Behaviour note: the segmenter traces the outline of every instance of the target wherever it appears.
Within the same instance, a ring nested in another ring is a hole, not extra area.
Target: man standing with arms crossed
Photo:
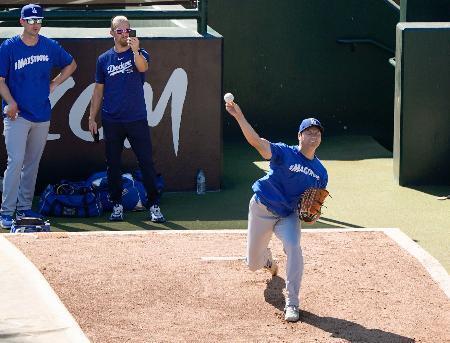
[[[299,146],[289,146],[283,143],[272,143],[265,139],[260,137],[248,122],[237,104],[231,101],[226,103],[226,109],[237,121],[248,143],[254,147],[264,159],[270,160],[269,173],[255,182],[252,187],[254,194],[250,201],[249,208],[247,242],[247,264],[250,270],[255,271],[261,268],[266,268],[275,276],[277,272],[277,264],[272,258],[268,245],[273,233],[281,240],[287,257],[286,270],[286,287],[287,293],[285,311],[285,320],[291,322],[299,321],[299,297],[301,280],[303,272],[303,258],[300,243],[301,230],[299,216],[297,207],[301,196],[309,187],[326,188],[328,180],[327,171],[315,154],[316,150],[320,146],[323,129],[321,123],[315,118],[304,119],[299,126],[298,135]]]
[[[115,204],[109,220],[114,221],[123,221],[122,195],[121,156],[125,139],[127,138],[137,158],[143,177],[143,183],[147,191],[148,199],[146,206],[149,210],[149,217],[152,222],[164,222],[165,219],[160,210],[158,203],[158,193],[156,187],[156,174],[154,168],[152,156],[152,146],[148,121],[143,87],[145,80],[145,73],[148,69],[149,55],[144,49],[140,49],[138,38],[128,35],[131,31],[128,19],[123,16],[112,17],[110,34],[114,39],[114,47],[102,54],[97,61],[94,92],[91,101],[89,121],[89,129],[92,134],[97,133],[97,124],[95,119],[100,109],[102,110],[102,124],[104,131],[108,183],[111,201]]]
[[[10,228],[12,224],[12,217],[15,211],[17,220],[23,217],[37,217],[41,216],[31,210],[39,164],[46,142],[50,125],[51,109],[49,95],[75,71],[76,63],[71,55],[64,50],[57,42],[38,34],[42,28],[43,10],[39,5],[30,4],[22,7],[20,22],[24,32],[5,41],[0,47],[0,95],[2,99],[2,113],[4,113],[4,131],[5,143],[8,157],[6,169],[4,175],[1,211],[1,228]],[[52,81],[50,78],[53,67],[61,68],[61,72]]]

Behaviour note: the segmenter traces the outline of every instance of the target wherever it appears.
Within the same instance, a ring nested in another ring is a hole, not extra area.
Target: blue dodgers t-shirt
[[[0,77],[5,78],[8,87],[19,108],[20,116],[32,122],[44,122],[50,120],[51,114],[51,107],[49,99],[51,71],[53,67],[63,68],[72,63],[73,57],[68,53],[55,41],[40,35],[37,44],[33,46],[29,46],[25,45],[19,36],[15,36],[3,42],[0,48]],[[6,104],[3,100],[2,111]]]
[[[101,55],[100,55],[97,62],[96,75],[95,83],[104,84],[104,88],[102,108],[102,120],[114,122],[128,122],[147,119],[146,104],[145,104],[143,87],[145,80],[145,73],[139,72],[135,66],[133,53],[131,49],[118,53],[112,48]],[[149,62],[149,55],[145,50],[139,49],[142,56]]]
[[[298,146],[289,146],[283,143],[270,143],[272,155],[270,162],[270,169],[267,175],[255,182],[252,187],[260,202],[273,212],[282,217],[290,216],[296,209],[300,197],[307,188],[313,187],[326,188],[328,181],[328,175],[326,170],[320,160],[316,157],[311,161],[301,153]]]

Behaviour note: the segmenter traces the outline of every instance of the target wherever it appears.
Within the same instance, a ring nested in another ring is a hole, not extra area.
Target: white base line
[[[212,256],[210,257],[201,257],[201,260],[208,261],[230,261],[243,260],[247,259],[243,256],[226,256],[222,257],[218,256]]]

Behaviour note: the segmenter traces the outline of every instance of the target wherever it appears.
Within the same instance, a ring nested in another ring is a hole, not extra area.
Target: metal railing
[[[197,32],[202,35],[207,34],[207,0],[196,0],[197,6],[195,9],[174,10],[134,9],[92,9],[87,6],[80,8],[57,7],[47,9],[45,13],[45,18],[52,20],[81,20],[85,21],[108,20],[112,17],[119,14],[127,16],[130,19],[139,19],[143,20],[150,19],[195,19],[197,22]],[[5,6],[4,10],[0,10],[0,21],[16,21],[20,16],[20,8],[6,8]],[[186,1],[179,1],[180,5]],[[159,3],[164,3],[164,0]],[[152,2],[152,5],[157,4]]]
[[[363,44],[367,44],[376,46],[380,48],[393,54],[395,53],[394,49],[390,48],[387,46],[373,39],[367,38],[360,38],[356,39],[350,38],[345,38],[343,39],[337,39],[337,43],[350,45],[352,49],[354,49],[356,45]]]
[[[383,50],[395,55],[395,50],[373,39],[369,38],[360,38],[356,39],[352,38],[344,38],[340,39],[337,39],[337,43],[349,45],[353,52],[355,49],[356,45],[368,44],[371,45],[375,46]],[[391,65],[395,67],[395,57],[391,58],[389,58],[388,61]]]

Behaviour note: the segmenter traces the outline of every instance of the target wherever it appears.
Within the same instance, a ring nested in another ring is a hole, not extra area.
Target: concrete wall
[[[402,23],[397,26],[396,75],[395,100],[394,176],[400,185],[427,185],[450,184],[450,65],[449,61],[450,51],[450,23]]]

